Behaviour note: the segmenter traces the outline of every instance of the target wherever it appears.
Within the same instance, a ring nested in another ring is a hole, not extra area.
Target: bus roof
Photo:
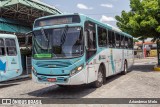
[[[109,29],[114,31],[118,33],[120,33],[126,36],[131,37],[132,37],[132,36],[128,34],[113,26],[109,24],[100,22],[100,21],[94,19],[85,15],[81,14],[79,14],[79,15],[89,18],[91,20],[92,20],[97,23],[105,27],[109,28]]]
[[[118,33],[120,33],[126,36],[131,37],[132,37],[132,36],[128,34],[113,26],[109,24],[105,23],[105,24],[99,21],[87,16],[83,14],[77,13],[72,13],[70,14],[64,14],[52,15],[41,17],[35,20],[35,21],[41,19],[54,17],[59,16],[72,15],[80,15],[78,16],[86,18],[90,19],[90,20],[95,22],[103,26],[108,28],[109,29],[114,31]]]
[[[12,34],[0,34],[0,37],[3,38],[17,38],[17,36]]]

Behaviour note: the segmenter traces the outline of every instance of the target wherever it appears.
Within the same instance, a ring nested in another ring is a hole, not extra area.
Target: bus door
[[[0,82],[2,79],[2,72],[5,72],[6,70],[6,57],[5,54],[6,56],[5,49],[4,41],[1,37],[0,39]]]
[[[20,63],[18,58],[20,58],[18,56],[16,43],[15,39],[11,39],[7,38],[8,39],[5,39],[6,48],[7,54],[7,68],[9,69],[6,69],[10,72],[11,72],[13,73],[9,73],[14,75],[12,75],[13,77],[17,75],[17,74],[20,69],[20,67],[19,63]],[[14,73],[12,72],[14,71]]]
[[[97,78],[95,70],[97,69],[95,69],[96,63],[96,58],[95,60],[94,56],[96,53],[96,33],[95,24],[91,22],[86,22],[86,30],[85,28],[86,36],[86,41],[85,43],[87,44],[86,49],[86,54],[87,70],[87,82],[89,83],[95,81],[96,77]]]

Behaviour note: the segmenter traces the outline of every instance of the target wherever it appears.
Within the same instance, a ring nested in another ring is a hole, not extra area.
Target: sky
[[[117,27],[116,25],[116,21],[114,17],[117,15],[121,15],[121,11],[123,10],[128,11],[130,10],[130,0],[38,0],[52,6],[56,7],[57,8],[64,13],[81,13],[86,15],[90,17],[100,21],[104,23],[107,23],[115,27]]]

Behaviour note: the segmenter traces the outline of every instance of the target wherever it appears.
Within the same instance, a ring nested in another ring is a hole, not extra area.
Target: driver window
[[[96,54],[96,47],[97,49],[96,42],[96,28],[94,23],[89,21],[88,20],[85,24],[85,28],[87,33],[86,37],[87,35],[87,49],[88,47],[87,51],[86,55],[87,53],[86,58],[87,60],[92,57],[92,56]]]
[[[91,50],[96,49],[96,34],[93,30],[89,29],[88,42],[88,48]]]
[[[88,46],[88,50],[89,49],[91,50],[96,49],[96,28],[94,23],[89,21],[88,20],[85,24],[85,28],[87,31],[87,37],[88,41],[87,39]]]

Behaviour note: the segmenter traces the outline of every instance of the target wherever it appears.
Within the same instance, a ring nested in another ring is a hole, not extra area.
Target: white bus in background
[[[8,80],[18,76],[22,74],[22,70],[21,57],[19,45],[18,40],[16,36],[17,35],[5,34],[0,34],[0,82]]]

